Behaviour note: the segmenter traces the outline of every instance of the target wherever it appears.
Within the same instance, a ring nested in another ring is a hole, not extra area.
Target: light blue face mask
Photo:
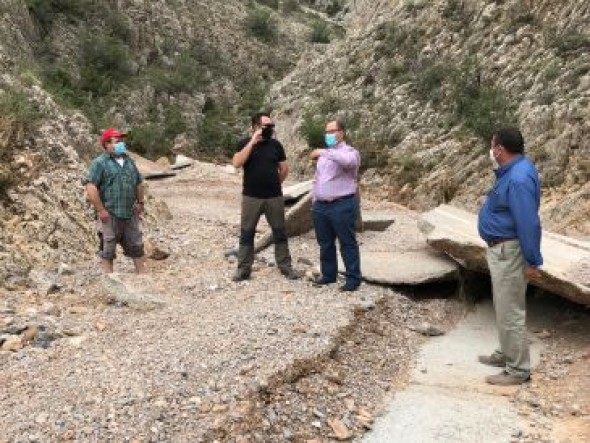
[[[337,143],[337,139],[335,134],[325,134],[325,140],[324,138],[325,144],[328,148],[335,146]]]
[[[124,142],[119,142],[114,145],[113,153],[117,155],[121,155],[125,154],[127,150],[126,145]]]

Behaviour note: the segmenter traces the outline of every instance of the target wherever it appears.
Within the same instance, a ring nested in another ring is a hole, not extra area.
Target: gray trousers
[[[274,243],[275,259],[278,267],[282,272],[286,272],[290,271],[292,266],[285,226],[285,215],[284,200],[282,196],[266,199],[261,199],[245,196],[243,196],[241,210],[241,227],[238,257],[238,272],[243,275],[250,275],[252,266],[254,259],[254,242],[256,226],[263,213],[272,230]]]
[[[528,377],[530,373],[530,361],[529,344],[526,331],[526,294],[527,282],[523,273],[525,263],[518,240],[512,240],[501,243],[489,248],[486,256],[491,275],[493,292],[493,300],[496,316],[500,347],[493,353],[498,357],[505,359],[506,363],[505,371],[513,375]]]

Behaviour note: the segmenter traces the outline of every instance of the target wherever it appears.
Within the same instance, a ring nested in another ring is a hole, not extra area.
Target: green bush
[[[289,14],[294,13],[300,11],[300,6],[298,0],[283,0],[281,6],[281,11],[286,14]]]
[[[155,124],[146,124],[132,129],[129,133],[127,142],[131,150],[145,156],[156,158],[169,154],[169,145],[162,128]]]
[[[424,170],[424,166],[422,161],[411,155],[405,155],[394,160],[394,163],[397,164],[400,169],[399,173],[397,177],[400,183],[408,183],[413,184],[417,182],[421,176]]]
[[[416,92],[419,98],[423,100],[437,102],[441,99],[441,90],[443,83],[449,79],[452,75],[452,71],[447,63],[434,63],[428,62],[424,67],[416,72],[416,77],[414,82]]]
[[[332,0],[328,5],[326,8],[326,13],[329,15],[335,15],[341,11],[343,11],[342,10],[344,6],[344,1],[342,0]]]
[[[128,49],[120,40],[116,38],[97,35],[88,35],[82,38],[80,45],[80,54],[79,58],[80,76],[79,88],[83,91],[88,92],[95,96],[105,96],[117,86],[125,82],[132,73],[128,59],[129,59]]]
[[[205,113],[205,117],[199,128],[198,133],[199,144],[201,148],[201,152],[207,157],[212,158],[227,158],[232,156],[235,151],[235,147],[237,143],[237,139],[231,126],[226,120],[225,115],[220,109],[215,108]]]
[[[278,27],[271,12],[263,9],[258,8],[250,10],[245,20],[245,27],[251,35],[265,42],[275,42],[278,36]]]
[[[9,89],[0,95],[0,115],[4,117],[7,116],[13,119],[26,128],[32,128],[43,117],[42,113],[37,110],[30,101],[24,92],[16,89]]]
[[[278,10],[279,6],[279,1],[277,0],[257,0],[258,3],[268,7],[272,9]]]
[[[43,34],[47,34],[57,16],[61,14],[73,19],[79,19],[84,17],[88,2],[85,0],[26,0],[26,5],[30,15],[38,24],[42,30]]]
[[[164,137],[168,140],[172,141],[176,136],[181,134],[187,131],[187,125],[183,115],[180,107],[173,105],[166,108],[164,115],[165,119],[164,126]]]
[[[328,27],[326,22],[319,20],[317,20],[312,23],[310,39],[311,43],[319,43],[326,44],[330,42],[330,31]]]
[[[324,120],[315,117],[308,113],[304,116],[304,120],[299,130],[300,134],[304,137],[309,147],[314,148],[320,148],[324,146],[324,138],[325,124]]]
[[[567,30],[560,34],[550,34],[549,39],[550,45],[556,49],[557,54],[562,56],[570,53],[580,51],[578,50],[586,51],[590,50],[590,37],[587,33],[582,33],[575,31]]]
[[[513,126],[517,126],[517,121],[512,108],[505,95],[502,91],[493,87],[489,86],[469,91],[458,91],[456,99],[456,113],[460,118],[465,127],[469,129],[487,144],[495,131],[500,127]]]

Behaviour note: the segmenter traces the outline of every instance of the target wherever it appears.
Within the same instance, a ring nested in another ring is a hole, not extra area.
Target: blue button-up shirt
[[[540,249],[541,235],[541,225],[539,216],[540,196],[540,182],[537,170],[531,161],[522,155],[495,170],[496,181],[479,213],[478,222],[478,228],[479,234],[484,241],[489,242],[496,240],[514,238],[519,240],[524,259],[529,266],[542,266],[543,260]]]

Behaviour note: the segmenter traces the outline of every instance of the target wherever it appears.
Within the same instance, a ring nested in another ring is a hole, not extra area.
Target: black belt
[[[487,243],[489,247],[492,247],[502,243],[514,240],[518,240],[515,238],[498,238],[500,239],[496,239],[488,241]]]
[[[335,203],[339,201],[351,198],[356,196],[356,193],[352,193],[354,194],[343,195],[345,196],[338,197],[332,200],[318,200],[322,203],[328,204],[329,203]]]

